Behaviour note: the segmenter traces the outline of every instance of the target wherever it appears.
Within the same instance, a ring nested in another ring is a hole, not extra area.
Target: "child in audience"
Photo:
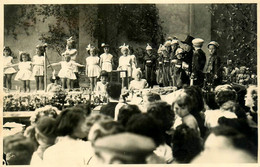
[[[32,155],[34,151],[34,146],[32,142],[27,138],[20,133],[17,133],[17,134],[5,137],[3,140],[3,152],[5,153],[6,157],[7,165],[29,165],[31,160]]]
[[[53,118],[46,116],[45,116],[41,118],[40,119],[37,123],[35,129],[35,137],[39,145],[36,151],[33,153],[32,158],[30,164],[33,165],[42,165],[43,155],[46,149],[54,144],[56,137],[55,131],[56,127],[56,120]]]
[[[191,163],[189,162],[200,153],[203,149],[202,141],[200,137],[196,132],[194,129],[190,128],[186,125],[184,124],[180,124],[182,125],[177,126],[172,137],[172,152],[174,160],[172,163],[176,164],[177,163]]]
[[[176,95],[176,98],[173,103],[172,105],[173,109],[176,114],[176,119],[174,125],[174,130],[178,125],[183,124],[185,124],[192,129],[193,129],[199,134],[200,134],[200,130],[199,129],[198,124],[195,118],[191,113],[190,115],[192,104],[192,100],[190,96],[182,89],[180,91],[179,89]]]
[[[53,145],[47,148],[43,156],[43,162],[45,166],[83,166],[86,164],[86,160],[89,160],[89,152],[91,149],[91,144],[80,139],[86,138],[89,130],[87,124],[87,112],[83,108],[75,107],[71,107],[73,108],[68,108],[62,111],[56,119],[56,133],[59,138],[57,138],[57,142]]]

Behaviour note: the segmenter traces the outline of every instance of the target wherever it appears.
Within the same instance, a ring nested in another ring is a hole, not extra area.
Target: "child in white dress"
[[[15,72],[16,74],[16,70],[12,67],[9,66],[13,64],[12,50],[8,47],[4,47],[3,54],[4,55],[3,60],[4,66],[3,64],[4,68],[4,87],[10,90],[12,87],[12,77]]]
[[[137,68],[137,62],[135,54],[134,56],[134,51],[132,46],[129,46],[129,53],[128,53],[130,56],[132,60],[132,68],[133,70]]]
[[[135,69],[133,72],[134,81],[133,79],[130,83],[129,90],[142,90],[140,89],[148,88],[149,85],[148,84],[146,80],[144,79],[142,79],[142,73],[140,69],[138,68],[139,69]]]
[[[36,47],[36,54],[37,55],[33,56],[32,62],[33,66],[33,76],[35,77],[36,83],[36,90],[40,90],[40,87],[42,91],[44,88],[44,60],[45,62],[44,57],[44,50],[45,50],[44,46],[38,45]]]
[[[109,53],[109,46],[108,44],[104,44],[104,42],[101,46],[103,47],[104,51],[104,53],[100,55],[100,65],[101,69],[107,71],[107,72],[111,72],[112,70],[113,59],[113,55]]]
[[[127,80],[128,84],[130,80],[131,80],[132,76],[132,58],[128,54],[129,52],[128,45],[126,46],[125,44],[119,47],[121,49],[121,53],[124,55],[120,56],[119,61],[119,65],[117,69],[118,70],[122,71],[123,70],[128,72],[127,76],[121,76],[122,80],[123,78],[123,82],[124,84],[124,80],[125,78],[129,79]]]
[[[95,47],[90,45],[88,45],[88,47],[86,49],[90,56],[86,58],[86,74],[88,78],[89,76],[90,82],[90,86],[92,91],[93,91],[96,85],[97,79],[100,75],[101,69],[99,66],[99,60],[100,60],[98,56],[97,55],[97,51]]]
[[[173,111],[175,112],[176,116],[176,118],[173,127],[174,129],[181,124],[185,124],[190,128],[195,130],[197,134],[201,135],[200,134],[200,131],[197,120],[196,119],[190,112],[191,112],[192,98],[183,90],[185,89],[181,89],[175,92],[176,93],[172,105]]]
[[[35,79],[34,78],[31,69],[32,68],[32,64],[31,59],[29,53],[23,52],[19,52],[20,62],[18,64],[14,64],[14,65],[18,65],[19,70],[15,77],[15,80],[19,80],[23,82],[24,93],[25,92],[30,92],[30,81]]]
[[[77,54],[78,53],[76,48],[76,44],[75,40],[71,37],[68,39],[67,40],[66,50],[63,54],[62,52],[62,57],[63,55],[65,60],[65,55],[70,55],[71,59],[71,61],[72,61],[76,62]],[[74,80],[74,86],[72,87],[76,88],[79,88],[79,76],[78,71],[79,73],[78,66],[73,66],[73,72],[74,72],[76,76],[76,80]]]
[[[84,67],[84,65],[82,65],[73,61],[71,61],[71,59],[70,55],[66,55],[65,57],[65,61],[62,61],[58,63],[55,63],[48,65],[48,67],[57,65],[61,65],[61,68],[58,74],[59,77],[61,78],[63,90],[64,89],[65,89],[67,84],[67,80],[69,84],[69,86],[68,86],[70,90],[74,88],[73,86],[73,82],[76,78],[76,76],[74,72],[73,71],[73,67],[75,66]]]
[[[107,100],[107,91],[106,91],[108,83],[108,72],[104,70],[102,70],[100,74],[100,80],[101,81],[97,82],[97,84],[95,88],[95,94],[99,97],[102,102],[106,102]]]

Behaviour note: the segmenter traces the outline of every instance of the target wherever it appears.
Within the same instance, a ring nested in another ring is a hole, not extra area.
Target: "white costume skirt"
[[[61,78],[65,78],[69,79],[74,80],[76,79],[76,75],[75,74],[72,70],[66,69],[61,69],[58,74],[59,77]]]
[[[4,69],[4,74],[12,74],[18,72],[13,68],[12,67]]]
[[[101,70],[101,68],[97,65],[89,65],[87,68],[87,76],[90,77],[99,77]]]
[[[33,70],[33,76],[43,76],[44,74],[44,66],[40,65],[34,65]]]
[[[22,70],[18,71],[18,72],[15,77],[14,80],[35,80],[33,75],[31,71],[29,70]]]
[[[102,66],[102,70],[104,70],[108,72],[111,72],[112,70],[112,64],[109,62],[103,62]]]

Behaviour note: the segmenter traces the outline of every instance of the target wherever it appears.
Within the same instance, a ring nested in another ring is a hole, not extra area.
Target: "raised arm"
[[[53,63],[47,66],[47,67],[59,65],[62,63],[60,62],[56,63]]]
[[[4,68],[7,68],[17,66],[20,64],[18,62],[17,64],[13,64],[5,66]]]
[[[80,67],[85,67],[85,65],[82,65],[78,63],[74,62],[72,62],[72,64],[77,66]]]

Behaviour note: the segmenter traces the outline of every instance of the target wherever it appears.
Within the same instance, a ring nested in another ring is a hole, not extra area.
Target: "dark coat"
[[[194,85],[203,86],[204,80],[204,75],[203,71],[206,61],[206,56],[204,52],[200,49],[196,50],[194,50],[192,60],[192,73],[194,74],[195,82],[194,80]]]

